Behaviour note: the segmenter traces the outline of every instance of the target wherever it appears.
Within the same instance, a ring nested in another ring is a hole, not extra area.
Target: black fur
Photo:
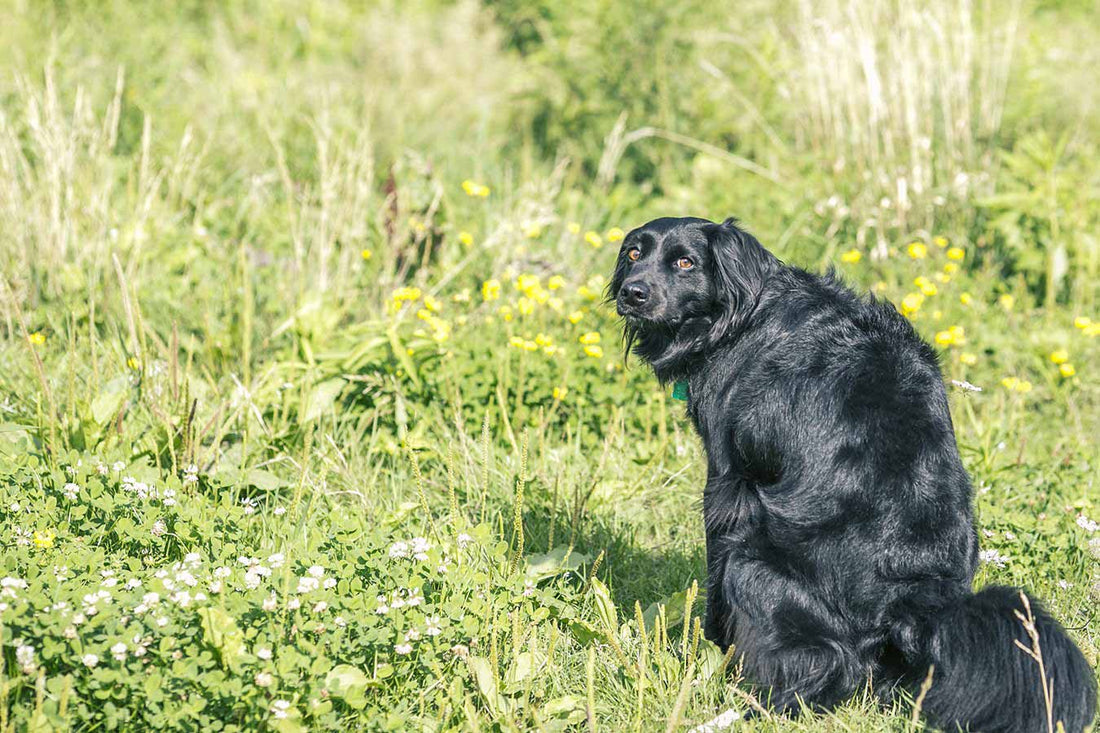
[[[1030,733],[1048,729],[1038,665],[1014,643],[1031,644],[1015,612],[1024,610],[1019,590],[1001,587],[970,590],[979,552],[971,506],[971,485],[960,459],[936,354],[890,304],[859,297],[830,274],[822,277],[782,264],[731,219],[719,225],[702,219],[664,219],[636,228],[624,240],[609,291],[625,321],[626,340],[662,381],[687,380],[689,388],[688,412],[705,446],[708,470],[704,498],[708,577],[705,635],[725,649],[734,644],[748,678],[769,691],[771,706],[786,713],[804,704],[825,710],[847,699],[870,682],[885,700],[900,688],[915,696],[931,665],[936,669],[922,711],[931,722],[943,728]],[[1047,674],[1053,684],[1054,715],[1069,733],[1080,732],[1093,719],[1096,697],[1094,671],[1059,625],[1031,599]]]

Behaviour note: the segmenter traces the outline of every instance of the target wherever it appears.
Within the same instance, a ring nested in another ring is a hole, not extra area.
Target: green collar
[[[689,386],[687,380],[682,380],[675,382],[672,394],[673,399],[687,402],[689,395]]]

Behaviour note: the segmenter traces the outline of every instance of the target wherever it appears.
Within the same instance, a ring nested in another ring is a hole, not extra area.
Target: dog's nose
[[[624,285],[622,291],[627,301],[632,304],[637,305],[643,303],[649,298],[650,292],[649,288],[645,285],[641,283],[629,283]]]

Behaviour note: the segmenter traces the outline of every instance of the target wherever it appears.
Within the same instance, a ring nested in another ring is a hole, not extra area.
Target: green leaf
[[[591,578],[591,585],[599,618],[606,632],[614,634],[618,626],[617,610],[615,605],[606,586],[596,578]]]
[[[360,711],[366,704],[365,692],[370,685],[370,681],[366,674],[354,666],[344,664],[335,666],[326,676],[324,684],[332,696],[340,698],[350,707]]]
[[[306,422],[314,420],[327,413],[332,407],[343,388],[346,381],[342,378],[338,377],[326,380],[314,386],[307,399],[306,406],[301,419]]]
[[[527,558],[526,576],[534,580],[542,580],[568,571],[575,570],[590,560],[590,556],[575,551],[569,554],[567,546],[557,546],[548,553],[532,555]]]
[[[93,400],[91,406],[93,420],[100,426],[105,425],[117,415],[126,400],[129,390],[129,378],[125,376],[119,376],[107,383]]]
[[[224,664],[232,669],[237,671],[247,651],[243,633],[237,625],[236,620],[229,614],[217,607],[209,607],[198,610],[201,621],[204,641],[218,652]]]

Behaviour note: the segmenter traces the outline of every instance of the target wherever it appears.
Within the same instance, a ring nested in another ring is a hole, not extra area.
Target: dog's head
[[[615,302],[618,313],[624,317],[628,345],[637,342],[637,352],[656,368],[662,380],[683,366],[683,360],[735,334],[754,309],[765,280],[779,262],[731,218],[720,224],[697,218],[659,218],[631,231],[624,239],[609,288],[609,297]]]

